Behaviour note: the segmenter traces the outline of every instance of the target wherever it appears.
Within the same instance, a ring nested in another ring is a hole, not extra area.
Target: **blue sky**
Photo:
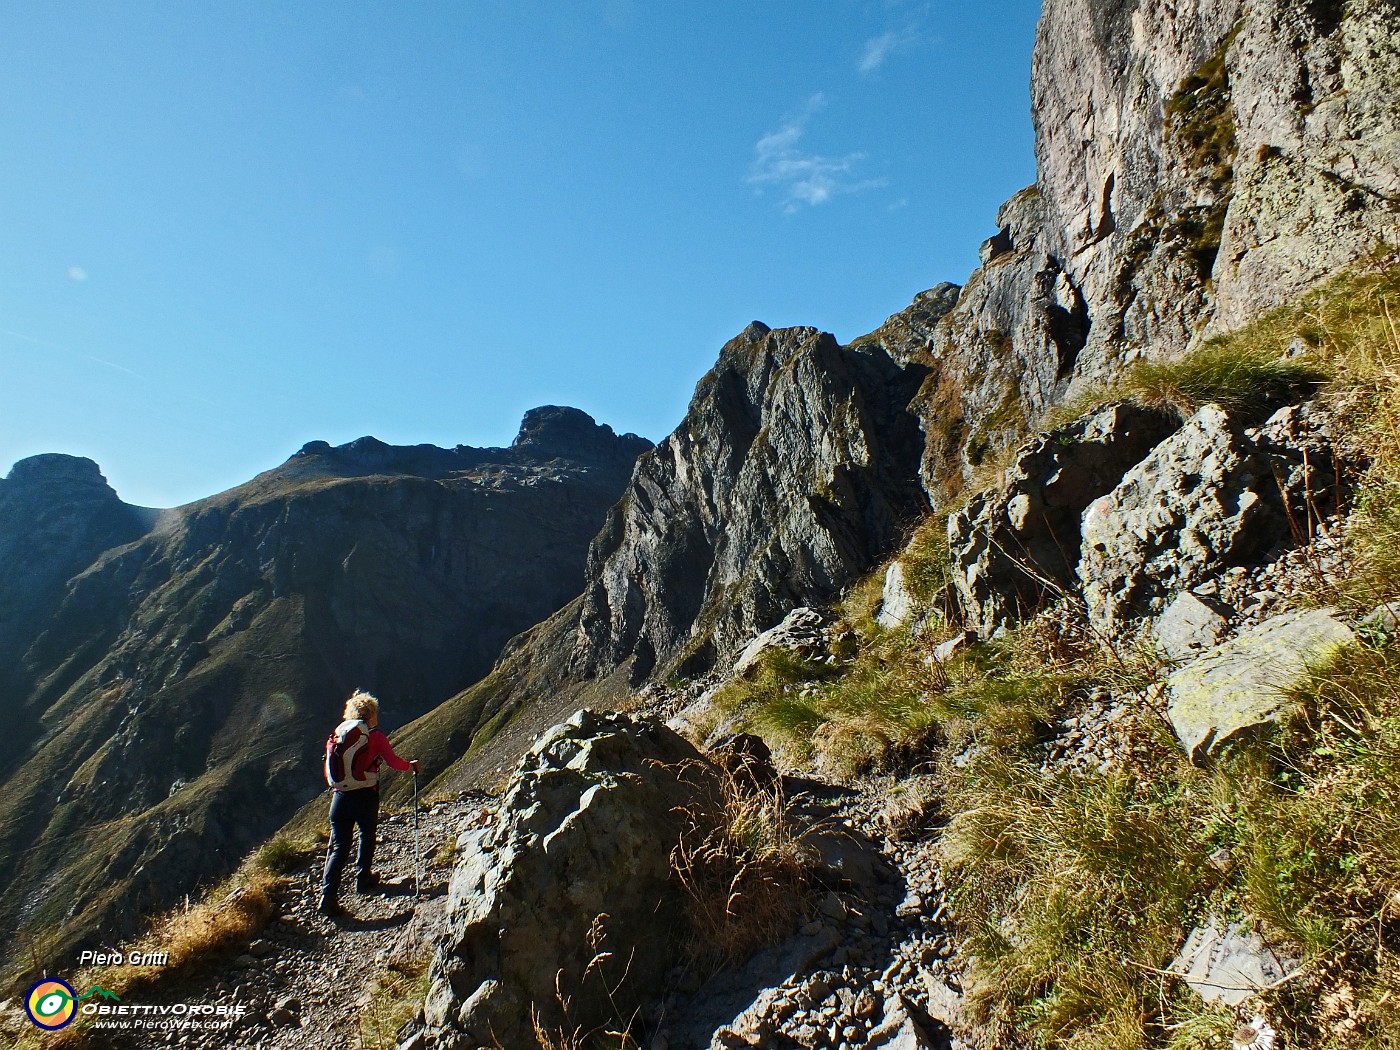
[[[127,501],[168,507],[223,490],[279,463],[312,438],[339,443],[368,433],[393,443],[507,444],[529,406],[575,404],[616,429],[660,439],[679,423],[694,386],[726,340],[755,318],[771,325],[811,324],[854,339],[939,280],[965,280],[1000,202],[1034,179],[1027,81],[1038,1],[806,0],[659,4],[630,0],[187,4],[10,0],[0,18],[0,473],[23,456],[54,450],[93,457]]]

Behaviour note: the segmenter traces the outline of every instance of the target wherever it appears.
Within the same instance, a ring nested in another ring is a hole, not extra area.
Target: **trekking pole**
[[[419,818],[418,795],[418,775],[416,767],[413,772],[413,782],[414,844],[415,874],[415,899],[421,898],[421,853],[419,845]]]

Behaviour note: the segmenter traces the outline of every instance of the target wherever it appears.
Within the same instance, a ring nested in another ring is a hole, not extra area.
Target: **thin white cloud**
[[[902,38],[892,30],[866,41],[858,65],[859,71],[863,74],[869,75],[877,72],[900,43]]]
[[[140,380],[145,381],[146,377],[139,373],[122,365],[93,356],[85,354],[81,355],[81,357],[86,360],[109,368],[128,375]]]
[[[767,187],[776,187],[783,195],[781,203],[785,212],[792,213],[804,206],[814,206],[826,203],[837,196],[857,193],[886,184],[884,179],[858,179],[856,169],[865,159],[865,153],[856,152],[834,157],[799,149],[808,122],[825,104],[825,97],[819,93],[812,96],[798,114],[789,118],[777,129],[762,136],[755,145],[755,153],[746,182],[760,191]]]
[[[82,266],[73,265],[68,268],[67,275],[73,282],[85,282],[88,278],[88,273]]]
[[[89,354],[71,350],[58,344],[7,328],[0,327],[0,336],[5,336],[49,349],[56,350],[75,358],[104,366],[145,381],[147,377],[123,365],[106,360]]]

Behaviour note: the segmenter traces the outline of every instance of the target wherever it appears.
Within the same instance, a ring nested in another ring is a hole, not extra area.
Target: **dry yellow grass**
[[[233,875],[196,902],[188,901],[154,920],[145,934],[118,946],[123,955],[165,953],[166,961],[159,965],[89,967],[77,972],[70,983],[86,988],[97,985],[124,997],[135,991],[156,989],[215,963],[259,935],[274,915],[273,895],[290,881],[286,874],[319,846],[315,839],[293,840],[278,836],[247,859]],[[86,1050],[94,1045],[81,1018],[70,1027],[42,1038],[22,1036],[16,1050]]]
[[[810,907],[816,856],[779,785],[771,791],[755,788],[728,771],[720,770],[722,798],[698,803],[685,812],[688,825],[672,855],[672,869],[688,895],[691,932],[690,954],[699,968],[716,971],[791,933]]]

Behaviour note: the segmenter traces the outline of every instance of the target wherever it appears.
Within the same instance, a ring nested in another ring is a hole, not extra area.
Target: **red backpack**
[[[361,768],[357,776],[355,768],[356,761],[368,745],[371,731],[367,723],[360,720],[347,720],[339,725],[327,738],[324,770],[327,783],[332,788],[351,790],[373,786],[378,782],[377,772]]]

